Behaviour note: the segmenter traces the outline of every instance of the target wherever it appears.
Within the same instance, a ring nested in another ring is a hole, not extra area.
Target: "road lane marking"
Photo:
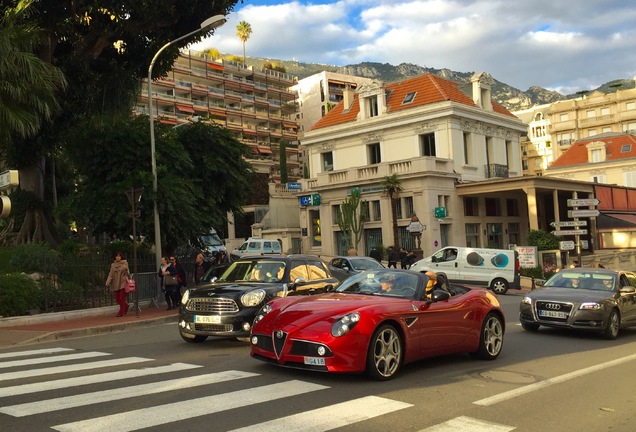
[[[538,390],[585,375],[592,373],[631,361],[636,360],[636,354],[617,359],[569,373],[515,389],[473,402],[474,404],[484,406],[489,406]]]
[[[0,407],[0,412],[16,417],[20,417],[96,404],[100,404],[128,398],[186,389],[191,389],[196,387],[256,376],[259,374],[237,371],[224,371],[226,372],[215,373],[155,382],[112,389],[38,401],[8,406]]]
[[[231,432],[276,432],[283,431],[287,432],[322,431],[326,431],[369,419],[413,406],[414,405],[375,396],[369,396],[361,398],[280,418],[234,430]]]
[[[98,357],[111,355],[110,353],[94,352],[82,352],[80,353],[72,354],[30,359],[26,359],[2,362],[0,362],[0,369],[22,366],[27,366],[66,361]]]
[[[418,432],[509,432],[517,428],[513,427],[485,421],[465,416],[461,416],[427,428]]]
[[[85,363],[60,366],[37,369],[32,369],[25,371],[19,371],[0,374],[0,381],[33,377],[72,372],[93,369],[107,367],[118,366],[148,361],[152,361],[152,359],[136,357],[130,357],[128,358],[107,360]],[[0,387],[0,396],[2,395],[2,391]]]
[[[73,349],[67,348],[51,348],[47,349],[43,349],[23,351],[10,353],[6,353],[0,354],[0,359],[10,358],[15,357],[19,357],[36,355],[56,353],[58,352],[73,351]]]
[[[136,410],[70,423],[53,426],[52,429],[62,432],[100,432],[104,431],[115,432],[126,432],[193,418],[242,407],[251,407],[256,404],[267,402],[330,388],[326,386],[295,380],[221,394]]]
[[[193,369],[202,367],[204,366],[182,363],[175,363],[169,365],[126,370],[62,379],[7,387],[0,389],[0,397],[6,397],[66,388],[85,385],[121,380],[125,380],[140,377]]]

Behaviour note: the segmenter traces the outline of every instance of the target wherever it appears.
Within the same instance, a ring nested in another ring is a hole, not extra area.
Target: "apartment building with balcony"
[[[527,109],[513,112],[514,115],[527,125],[527,133],[521,139],[522,175],[534,175],[541,176],[554,160],[552,139],[549,133],[550,125],[550,119],[549,112],[550,104],[544,104]]]
[[[344,90],[343,100],[303,135],[302,147],[307,156],[310,178],[303,180],[300,194],[301,226],[306,235],[303,239],[302,251],[323,255],[344,254],[345,242],[336,221],[340,204],[356,187],[369,214],[359,252],[367,255],[374,245],[393,245],[391,205],[380,183],[386,176],[397,174],[403,188],[397,207],[400,245],[412,250],[415,244],[407,229],[414,214],[425,227],[420,238],[424,255],[450,244],[480,247],[506,247],[511,244],[519,244],[527,233],[528,209],[525,192],[517,187],[509,190],[499,185],[504,181],[521,177],[520,136],[526,132],[526,126],[506,109],[491,99],[492,79],[487,73],[473,75],[470,85],[463,85],[429,74],[390,84],[377,81],[360,85],[357,91]],[[463,185],[471,187],[458,190]]]
[[[213,122],[227,128],[237,140],[251,147],[252,152],[248,158],[256,173],[265,177],[263,190],[255,195],[258,199],[246,206],[243,220],[232,220],[227,229],[226,238],[242,238],[251,236],[251,225],[258,222],[267,213],[269,197],[267,183],[280,181],[280,140],[286,141],[285,156],[289,179],[293,181],[301,177],[298,143],[298,123],[296,117],[298,106],[296,92],[289,89],[298,82],[295,76],[277,71],[246,66],[242,63],[220,59],[212,59],[202,52],[182,50],[169,73],[152,83],[153,115],[157,121],[177,126],[185,124],[196,117],[202,121]],[[147,85],[144,85],[135,112],[149,114]],[[214,151],[213,142],[209,151]]]
[[[554,158],[555,160],[577,140],[586,139],[601,134],[611,132],[625,132],[636,135],[636,88],[621,90],[607,94],[600,91],[595,91],[577,98],[556,102],[551,105],[549,111],[550,126],[548,131],[553,140]]]

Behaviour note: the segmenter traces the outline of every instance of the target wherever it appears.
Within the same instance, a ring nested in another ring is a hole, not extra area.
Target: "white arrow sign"
[[[593,198],[595,199],[568,199],[567,202],[567,206],[571,207],[588,206],[596,206],[600,204],[600,200]]]
[[[575,245],[574,241],[562,241],[560,242],[559,242],[561,251],[562,250],[574,250],[575,246]]]
[[[552,222],[549,224],[553,227],[570,227],[587,226],[587,220],[581,220],[577,221],[564,221]]]
[[[552,234],[559,236],[572,235],[585,235],[588,233],[587,229],[576,229],[574,230],[558,230],[552,231]]]
[[[600,215],[600,211],[598,210],[569,210],[568,213],[568,217],[572,218],[575,217],[595,217]]]

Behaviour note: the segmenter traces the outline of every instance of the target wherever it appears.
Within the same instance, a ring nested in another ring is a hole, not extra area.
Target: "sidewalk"
[[[134,304],[130,304],[130,309],[127,315],[122,317],[116,317],[118,306],[75,311],[43,314],[21,317],[0,318],[0,349],[28,344],[80,337],[112,332],[122,331],[133,326],[146,326],[165,323],[177,323],[177,310],[166,310],[166,304],[161,304],[157,307],[148,303],[140,304],[140,310],[137,317],[134,308]]]

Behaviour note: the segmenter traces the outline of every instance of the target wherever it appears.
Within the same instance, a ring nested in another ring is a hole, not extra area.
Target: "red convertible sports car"
[[[403,364],[425,358],[455,353],[466,352],[483,359],[492,360],[498,357],[503,346],[505,319],[496,295],[486,290],[454,285],[449,286],[448,291],[436,288],[428,275],[407,270],[381,269],[365,271],[348,279],[333,291],[320,295],[278,298],[264,305],[255,318],[251,334],[251,356],[260,360],[287,367],[327,372],[366,372],[370,377],[382,380],[392,379]]]

